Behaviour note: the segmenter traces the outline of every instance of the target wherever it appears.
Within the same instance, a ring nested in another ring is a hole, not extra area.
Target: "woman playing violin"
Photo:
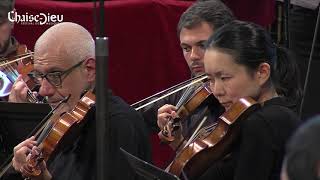
[[[234,19],[232,12],[220,1],[212,0],[214,1],[197,2],[188,8],[182,15],[177,28],[180,41],[180,45],[183,51],[183,54],[193,76],[203,74],[204,70],[203,60],[204,54],[204,44],[208,39],[218,28]],[[171,96],[163,101],[158,103],[153,108],[145,108],[143,114],[145,119],[151,121],[149,120],[157,119],[157,124],[161,131],[167,123],[168,119],[176,117],[177,108],[175,106],[184,93],[182,91]],[[174,149],[181,145],[181,140],[189,137],[192,133],[192,129],[196,128],[205,114],[209,114],[210,120],[214,121],[220,112],[221,108],[219,107],[209,107],[211,113],[205,113],[200,109],[196,110],[193,114],[182,122],[181,134],[176,132],[177,139],[169,145]],[[153,113],[154,109],[159,110],[154,112]]]
[[[92,89],[95,84],[95,50],[94,41],[88,31],[78,24],[65,22],[53,26],[43,33],[37,41],[35,47],[34,71],[32,75],[40,85],[39,93],[43,96],[46,96],[50,105],[57,106],[58,102],[67,96],[72,95],[66,104],[63,104],[60,112],[67,112],[71,110],[79,100],[82,92],[87,89]],[[95,152],[95,111],[94,107],[86,116],[87,120],[83,127],[79,136],[71,143],[63,148],[46,164],[45,162],[39,163],[40,175],[36,176],[29,176],[26,172],[24,168],[26,163],[27,156],[36,155],[41,149],[36,146],[36,139],[32,137],[22,142],[14,148],[14,157],[12,161],[15,170],[25,176],[28,176],[32,179],[51,179],[60,180],[75,179],[79,180],[84,179],[96,179],[95,172],[96,159]],[[112,144],[111,148],[112,158],[112,179],[136,179],[137,177],[131,169],[124,158],[120,153],[119,147],[123,148],[139,157],[148,161],[150,160],[150,149],[146,129],[143,123],[141,116],[122,100],[118,97],[110,95],[110,100],[109,104],[111,133],[112,138],[111,142],[105,142]],[[16,101],[24,101],[26,96],[26,86],[24,82],[18,80],[15,84],[13,89],[10,95],[10,99]],[[10,175],[7,179],[11,179]]]
[[[266,31],[257,25],[250,23],[238,21],[235,21],[222,27],[208,40],[204,59],[205,67],[205,71],[209,77],[210,87],[214,95],[227,111],[230,106],[242,97],[251,97],[261,105],[259,109],[250,114],[249,117],[242,121],[239,139],[233,147],[232,153],[221,161],[212,165],[199,179],[215,179],[220,180],[225,179],[244,180],[274,180],[279,179],[280,171],[284,153],[284,146],[286,141],[298,124],[298,118],[295,113],[295,109],[299,103],[300,93],[298,70],[296,65],[292,59],[290,59],[286,50],[275,45]]]

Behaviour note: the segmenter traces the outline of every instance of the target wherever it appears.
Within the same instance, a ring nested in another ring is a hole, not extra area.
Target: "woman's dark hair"
[[[261,27],[253,23],[245,22],[236,20],[223,26],[214,33],[214,35],[210,37],[207,43],[207,49],[214,48],[231,55],[235,58],[236,63],[243,65],[247,68],[249,72],[255,72],[261,63],[268,63],[271,68],[270,80],[274,86],[278,94],[282,95],[299,104],[301,96],[301,91],[298,66],[286,49],[278,46],[273,42],[269,34]]]

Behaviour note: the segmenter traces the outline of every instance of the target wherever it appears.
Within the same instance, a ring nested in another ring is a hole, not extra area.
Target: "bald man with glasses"
[[[34,50],[34,71],[29,75],[38,83],[40,87],[38,94],[46,98],[48,103],[53,107],[54,107],[62,100],[69,95],[72,95],[64,107],[66,110],[71,110],[79,99],[84,90],[93,88],[95,84],[95,61],[94,42],[92,38],[84,28],[73,28],[68,25],[68,28],[58,29],[58,24],[45,32],[36,42]],[[27,94],[28,88],[20,76],[13,86],[9,98],[9,102],[27,102]],[[76,29],[78,30],[77,34],[71,31]],[[53,34],[62,34],[54,37]],[[76,38],[82,39],[81,43]]]
[[[56,107],[61,101],[70,95],[69,100],[58,108],[60,112],[66,112],[71,110],[79,100],[82,93],[95,87],[95,53],[94,40],[88,31],[80,25],[74,23],[64,22],[53,26],[40,36],[35,45],[34,52],[34,70],[29,76],[33,78],[40,86],[38,94],[46,98],[51,107]],[[36,153],[42,150],[36,146],[37,143],[34,137],[29,138],[14,147],[14,157],[12,161],[15,171],[26,177],[37,180],[51,180],[49,179],[62,180],[74,179],[81,180],[95,180],[96,176],[95,171],[96,159],[95,155],[96,151],[95,136],[95,106],[86,115],[87,120],[79,136],[72,143],[67,145],[47,164],[43,162],[39,163],[39,167],[41,170],[40,176],[32,176],[25,171],[26,160],[30,153]],[[109,111],[110,131],[112,138],[111,142],[105,142],[111,144],[112,162],[111,176],[113,180],[135,180],[139,178],[129,166],[125,158],[121,153],[119,149],[121,147],[138,157],[147,161],[151,161],[150,146],[147,130],[141,115],[134,110],[120,98],[112,95],[110,91],[105,93],[110,93],[109,98]],[[20,76],[14,85],[9,98],[10,101],[19,102],[25,102],[27,94],[27,87]],[[8,175],[8,180],[13,180]]]

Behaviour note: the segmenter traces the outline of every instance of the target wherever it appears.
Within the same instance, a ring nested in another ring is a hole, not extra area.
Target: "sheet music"
[[[306,8],[311,9],[316,9],[320,2],[320,0],[291,0],[291,4],[292,4]],[[282,2],[284,1],[282,0],[277,0]]]

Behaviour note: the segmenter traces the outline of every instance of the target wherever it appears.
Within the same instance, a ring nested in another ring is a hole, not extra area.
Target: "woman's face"
[[[237,64],[232,56],[228,54],[218,50],[213,49],[209,49],[205,52],[204,59],[205,71],[209,77],[210,81],[210,87],[212,91],[215,96],[219,101],[227,110],[231,105],[243,97],[251,97],[257,99],[260,93],[261,89],[261,82],[259,78],[259,72],[249,73],[244,65]]]

